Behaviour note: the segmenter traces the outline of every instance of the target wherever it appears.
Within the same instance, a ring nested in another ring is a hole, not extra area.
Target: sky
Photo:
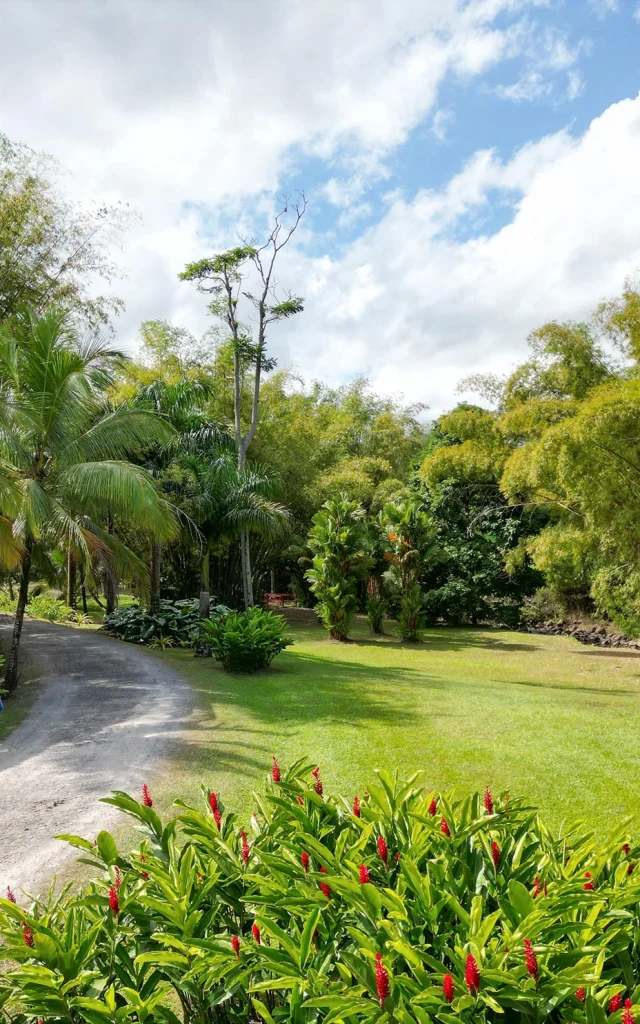
[[[456,383],[472,372],[506,373],[526,356],[528,332],[550,319],[584,319],[599,301],[620,292],[626,278],[640,272],[640,2],[636,0],[0,0],[0,132],[54,155],[68,171],[64,185],[76,199],[128,203],[136,212],[117,255],[128,275],[116,284],[127,310],[116,322],[116,341],[134,353],[142,320],[164,318],[200,336],[212,323],[204,297],[177,276],[186,263],[264,233],[278,195],[304,189],[309,207],[293,244],[283,252],[277,275],[282,288],[305,297],[305,312],[271,330],[269,353],[308,381],[319,379],[336,386],[364,374],[378,392],[427,404],[431,417],[456,404]]]

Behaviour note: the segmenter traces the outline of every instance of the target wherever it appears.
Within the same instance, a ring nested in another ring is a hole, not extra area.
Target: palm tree
[[[171,428],[153,413],[122,405],[112,411],[105,407],[104,393],[113,383],[117,366],[123,357],[98,340],[80,343],[67,314],[52,306],[41,316],[26,310],[0,332],[0,557],[20,565],[20,585],[5,684],[10,691],[18,685],[18,655],[33,556],[39,545],[70,547],[88,564],[97,551],[122,559],[122,545],[115,545],[102,526],[114,514],[125,518],[134,527],[154,530],[158,536],[170,536],[175,530],[175,516],[170,505],[158,497],[148,471],[129,462],[129,457],[154,441],[164,442],[171,436]]]

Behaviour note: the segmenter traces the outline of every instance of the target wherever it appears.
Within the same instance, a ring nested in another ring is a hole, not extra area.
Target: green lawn
[[[539,805],[548,820],[558,823],[565,817],[584,817],[602,830],[629,813],[640,825],[640,655],[626,651],[596,650],[566,638],[473,629],[432,629],[420,645],[406,645],[391,637],[370,638],[361,624],[351,645],[330,644],[321,628],[293,628],[296,644],[280,657],[268,673],[245,677],[227,675],[212,660],[199,660],[183,649],[155,653],[185,675],[197,691],[199,708],[171,770],[157,786],[163,804],[178,794],[194,800],[201,780],[221,793],[228,808],[247,816],[252,788],[260,788],[274,752],[284,764],[304,754],[321,765],[325,788],[348,795],[363,790],[375,767],[397,768],[403,776],[422,768],[427,786],[462,791],[489,785],[496,793],[506,789]]]

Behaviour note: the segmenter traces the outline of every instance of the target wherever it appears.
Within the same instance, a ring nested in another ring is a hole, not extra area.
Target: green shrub
[[[58,598],[45,595],[32,596],[27,606],[27,614],[33,617],[43,619],[52,622],[61,622],[69,620],[74,615],[73,610]]]
[[[169,638],[176,644],[190,645],[197,637],[200,625],[198,600],[183,600],[175,602],[160,601],[158,613],[154,615],[136,605],[118,609],[104,619],[104,629],[112,635],[127,642],[138,643],[150,643],[154,640]]]
[[[164,825],[154,809],[118,792],[109,801],[134,819],[142,836],[138,849],[124,856],[106,831],[94,841],[65,836],[101,874],[84,892],[19,905],[0,899],[0,932],[4,942],[0,1002],[19,1024],[36,1019],[104,1024],[129,1021],[163,1024],[244,1024],[258,1015],[268,1024],[329,1024],[334,1021],[410,1024],[497,1022],[596,1024],[630,1024],[617,997],[640,1003],[640,871],[629,873],[640,852],[630,847],[624,823],[603,843],[596,842],[590,829],[575,824],[554,835],[533,809],[513,799],[470,796],[458,801],[421,789],[414,778],[402,784],[381,770],[354,813],[353,795],[346,801],[328,798],[307,764],[298,763],[266,788],[248,838],[217,797],[204,790],[201,809],[179,803],[179,816]]]
[[[255,672],[268,667],[276,656],[294,641],[287,634],[285,621],[281,616],[265,611],[257,606],[244,612],[230,612],[225,616],[204,621],[201,625],[200,639],[210,645],[214,655],[228,671],[248,673]]]

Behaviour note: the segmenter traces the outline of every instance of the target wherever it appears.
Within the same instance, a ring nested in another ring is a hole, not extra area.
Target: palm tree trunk
[[[245,610],[253,606],[254,602],[253,597],[249,536],[247,532],[243,531],[241,538],[241,570]]]
[[[80,571],[80,576],[81,594],[83,611],[85,615],[88,614],[87,599],[86,586],[84,565],[81,562]]]
[[[68,606],[75,609],[77,607],[76,590],[77,565],[72,548],[69,545],[67,553],[67,587],[66,602]]]
[[[18,599],[15,616],[10,653],[5,674],[4,686],[11,692],[16,690],[18,686],[18,662],[19,648],[25,611],[27,602],[31,563],[32,539],[26,539],[24,546],[24,553],[22,561]]]
[[[116,584],[111,567],[107,562],[105,569],[105,584],[104,584],[106,604],[105,615],[110,615],[115,611],[117,598],[116,589]],[[110,511],[107,518],[107,532],[112,535],[114,531],[113,520]]]
[[[150,614],[157,614],[159,609],[160,595],[160,582],[161,560],[162,553],[161,544],[154,539],[151,543],[150,584]]]

